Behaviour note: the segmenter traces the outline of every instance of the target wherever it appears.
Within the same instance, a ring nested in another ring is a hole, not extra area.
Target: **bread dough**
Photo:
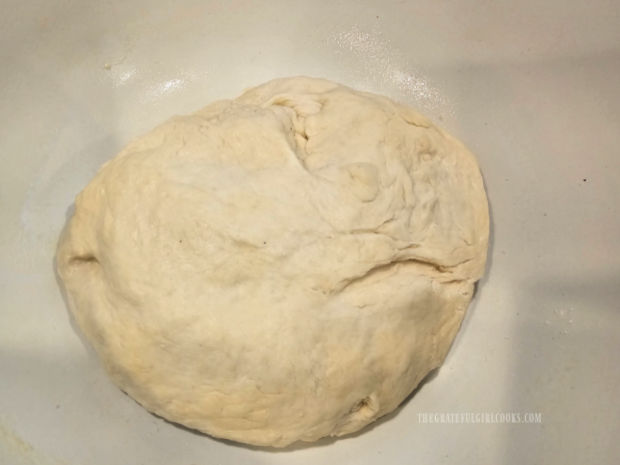
[[[357,91],[325,80],[300,77],[275,80],[245,92],[237,99],[216,102],[191,115],[175,117],[128,145],[118,156],[105,164],[76,200],[75,212],[62,236],[57,253],[58,269],[76,322],[97,351],[113,381],[152,413],[214,436],[257,445],[284,446],[298,440],[308,441],[354,432],[397,407],[430,370],[442,364],[485,266],[489,219],[483,182],[475,158],[463,145],[414,110],[377,95]]]

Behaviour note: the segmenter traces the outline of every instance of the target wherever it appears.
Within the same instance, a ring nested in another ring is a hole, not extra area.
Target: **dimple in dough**
[[[471,299],[474,285],[484,271],[489,231],[487,200],[476,159],[462,144],[415,111],[378,95],[356,91],[326,80],[298,77],[274,80],[247,91],[237,99],[218,101],[191,115],[175,117],[128,145],[118,156],[106,163],[76,199],[75,212],[62,236],[57,253],[58,269],[76,322],[97,351],[114,382],[147,409],[163,417],[214,436],[256,445],[285,446],[297,440],[307,441],[354,432],[397,407],[429,371],[441,365]]]

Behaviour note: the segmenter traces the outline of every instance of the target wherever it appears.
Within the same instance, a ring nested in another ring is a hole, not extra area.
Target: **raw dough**
[[[356,91],[325,80],[299,77],[275,80],[248,91],[236,100],[218,101],[192,115],[173,118],[132,143],[104,166],[77,198],[75,212],[62,237],[57,254],[58,267],[75,320],[99,354],[114,382],[146,408],[165,418],[215,436],[258,445],[284,446],[297,440],[307,441],[354,432],[397,407],[429,371],[441,364],[456,333],[485,265],[488,236],[488,211],[483,182],[474,156],[459,142],[418,113],[381,96]]]

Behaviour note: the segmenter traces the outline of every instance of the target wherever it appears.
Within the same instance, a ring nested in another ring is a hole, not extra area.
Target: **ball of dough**
[[[118,156],[106,163],[76,199],[75,212],[62,235],[57,254],[58,268],[74,319],[97,351],[114,382],[147,409],[163,417],[214,436],[257,445],[284,446],[298,440],[307,441],[354,432],[397,407],[429,371],[441,365],[485,266],[489,224],[485,189],[475,158],[462,144],[411,109],[378,95],[356,91],[325,80],[299,77],[270,81],[232,100],[218,101],[191,115],[175,117],[128,145]]]

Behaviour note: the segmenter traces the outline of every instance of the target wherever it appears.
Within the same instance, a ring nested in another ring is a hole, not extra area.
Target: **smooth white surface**
[[[0,464],[73,464],[340,463],[616,463],[619,459],[620,408],[616,398],[620,379],[620,266],[619,161],[620,105],[620,5],[614,1],[486,2],[379,2],[213,1],[103,2],[3,0],[0,22],[0,375]],[[52,262],[57,238],[75,194],[85,185],[101,163],[115,154],[127,141],[173,114],[192,111],[215,99],[237,95],[244,88],[274,77],[301,74],[320,76],[387,95],[417,107],[462,140],[477,154],[486,182],[494,220],[489,269],[444,367],[393,417],[355,437],[284,452],[244,448],[197,435],[153,417],[113,386],[71,325],[54,277]],[[542,425],[431,425],[418,422],[418,412],[461,412],[542,411]]]

